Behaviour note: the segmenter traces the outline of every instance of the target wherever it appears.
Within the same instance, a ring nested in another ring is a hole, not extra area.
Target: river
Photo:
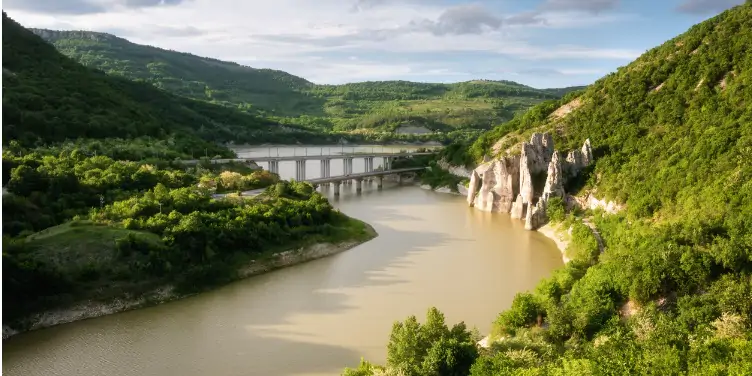
[[[533,288],[538,281],[563,265],[555,243],[537,232],[524,231],[522,221],[512,221],[507,215],[485,213],[469,208],[462,197],[426,191],[416,186],[399,186],[385,181],[383,190],[365,182],[361,194],[354,193],[354,185],[330,200],[342,212],[370,223],[380,236],[341,254],[246,279],[197,296],[157,306],[63,325],[14,336],[3,342],[3,376],[177,375],[260,376],[291,375],[338,375],[344,366],[356,366],[361,356],[383,364],[392,323],[414,313],[421,321],[429,307],[435,306],[445,313],[448,324],[462,320],[486,333],[498,312],[508,308],[515,293]],[[288,178],[294,174],[293,163],[280,163],[280,174]],[[269,149],[258,148],[242,151],[241,156],[267,154]],[[313,178],[318,171],[315,160],[307,169]],[[340,174],[342,166],[332,161],[332,175]],[[362,171],[364,162],[355,160],[354,172]]]

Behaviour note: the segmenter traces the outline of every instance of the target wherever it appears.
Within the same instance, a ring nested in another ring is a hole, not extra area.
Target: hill
[[[439,131],[447,131],[459,128],[487,129],[546,99],[558,98],[570,89],[536,89],[512,82],[479,80],[453,84],[435,84],[400,81],[366,82],[342,85],[315,85],[301,78],[276,70],[256,69],[228,62],[133,43],[109,34],[84,31],[59,31],[31,29],[37,34],[53,44],[59,51],[89,67],[99,69],[109,74],[145,82],[185,97],[224,105],[268,116],[287,124],[296,124],[323,131],[352,131],[357,129],[393,131],[402,125],[420,126]]]
[[[275,122],[236,110],[174,95],[147,84],[109,75],[81,65],[60,53],[52,46],[3,14],[3,139],[5,143],[14,140],[24,146],[37,146],[60,142],[70,139],[107,139],[112,138],[129,139],[145,137],[170,141],[174,148],[190,156],[191,151],[231,155],[228,150],[214,144],[232,141],[256,141],[275,138],[281,129]]]
[[[581,91],[567,94],[562,100],[546,102],[484,134],[468,150],[459,145],[449,148],[444,156],[456,163],[478,164],[484,159],[507,158],[520,153],[519,142],[530,140],[531,133],[546,132],[552,135],[558,151],[578,149],[586,138],[592,142],[594,161],[560,199],[554,190],[547,206],[548,219],[572,240],[566,252],[574,258],[533,291],[517,294],[510,309],[500,314],[494,324],[490,347],[474,354],[466,347],[469,340],[452,331],[450,336],[432,337],[444,320],[431,310],[423,327],[412,317],[393,328],[386,364],[397,374],[427,375],[438,369],[447,371],[441,374],[500,375],[752,375],[752,176],[752,25],[752,1],[698,24]],[[345,375],[373,375],[376,367],[364,362],[357,371],[348,370]],[[592,198],[617,204],[608,212]],[[410,333],[433,340],[410,342]],[[559,172],[553,159],[547,171]],[[601,254],[598,237],[606,248]],[[476,358],[471,367],[466,357]]]
[[[272,112],[282,113],[300,111],[314,111],[305,107],[316,107],[316,102],[299,91],[314,84],[303,79],[280,71],[268,69],[256,69],[229,62],[148,46],[135,44],[110,34],[84,31],[56,31],[41,29],[29,29],[33,32],[50,42],[62,53],[77,60],[83,65],[100,70],[106,73],[152,84],[157,87],[185,97],[210,101],[234,106],[251,104]]]

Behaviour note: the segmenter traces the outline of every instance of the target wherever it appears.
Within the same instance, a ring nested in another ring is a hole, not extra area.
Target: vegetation
[[[555,203],[551,215],[573,228],[568,253],[574,259],[532,291],[518,294],[510,309],[500,314],[494,324],[492,347],[482,350],[474,364],[445,374],[480,375],[746,375],[752,373],[752,201],[752,89],[752,3],[748,2],[691,28],[688,32],[663,44],[583,91],[568,93],[563,100],[544,103],[483,135],[464,152],[459,145],[448,149],[453,161],[477,160],[501,152],[534,132],[551,131],[561,151],[578,146],[589,137],[595,149],[596,163],[586,177],[585,192],[627,205],[619,214],[589,213],[607,248],[601,255],[596,238],[585,223],[564,213],[562,203]],[[417,353],[433,343],[416,343],[393,335],[389,346],[405,353]],[[411,364],[416,375],[444,374],[422,370],[418,359]],[[359,375],[378,374],[363,366]],[[556,111],[566,104],[572,112]],[[463,353],[454,349],[449,356]]]
[[[331,134],[348,139],[353,134],[375,141],[405,140],[410,141],[432,140],[443,141],[474,138],[482,130],[509,119],[533,105],[544,100],[557,98],[575,88],[553,89],[536,89],[510,81],[491,81],[481,80],[450,84],[436,84],[401,81],[365,82],[342,85],[315,85],[303,79],[281,71],[251,68],[234,63],[136,44],[109,34],[83,31],[57,31],[34,29],[32,30],[53,44],[61,52],[87,66],[98,69],[108,74],[147,83],[184,97],[234,108],[244,112],[268,117],[288,127],[308,129],[318,133]],[[402,132],[404,126],[417,127],[413,130],[430,133],[422,136],[402,134],[396,139],[392,138],[395,131]]]
[[[4,270],[4,294],[18,304],[4,306],[4,316],[10,320],[24,317],[41,309],[85,299],[107,299],[168,283],[176,283],[185,289],[196,289],[233,279],[237,268],[255,258],[276,250],[314,242],[367,237],[364,227],[340,214],[308,184],[280,182],[276,176],[264,171],[243,174],[228,170],[220,172],[209,170],[200,165],[193,168],[175,167],[165,162],[164,168],[144,163],[113,160],[105,156],[87,157],[76,151],[58,156],[30,153],[19,157],[4,153],[3,163],[11,172],[5,185],[9,193],[3,198]],[[268,186],[267,193],[256,199],[212,199],[211,192],[244,190]]]
[[[446,187],[454,192],[458,192],[457,185],[469,182],[469,179],[459,176],[454,175],[447,171],[439,167],[435,161],[432,161],[429,166],[429,169],[421,174],[421,182],[428,185],[433,189],[442,187]]]
[[[345,369],[343,376],[365,376],[377,374],[387,374],[412,376],[427,375],[464,375],[479,355],[475,342],[479,339],[477,333],[470,332],[463,323],[456,324],[451,329],[447,327],[443,314],[435,308],[430,308],[427,314],[426,322],[420,325],[415,316],[410,316],[403,322],[396,322],[393,327],[388,348],[387,363],[386,367],[378,366],[362,360],[357,369]]]
[[[175,96],[146,84],[111,77],[82,66],[58,53],[53,47],[3,14],[3,218],[3,300],[3,323],[23,328],[31,314],[87,300],[105,301],[117,298],[136,298],[156,288],[171,285],[181,292],[194,291],[237,278],[239,267],[279,251],[323,241],[362,240],[372,236],[364,224],[340,214],[308,184],[280,181],[278,176],[240,164],[213,165],[208,159],[235,155],[217,142],[268,134],[272,129],[260,118],[233,109]],[[265,193],[252,199],[229,195],[215,200],[212,194],[247,190],[267,187]],[[188,166],[179,160],[204,155],[198,165]]]

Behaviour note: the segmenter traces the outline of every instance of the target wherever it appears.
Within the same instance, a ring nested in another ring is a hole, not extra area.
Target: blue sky
[[[27,27],[108,32],[136,42],[236,62],[254,67],[280,69],[318,83],[339,83],[359,81],[396,79],[429,82],[452,82],[476,79],[506,79],[541,88],[588,84],[632,60],[644,52],[685,31],[691,26],[745,0],[347,0],[4,0],[3,7],[8,15]]]

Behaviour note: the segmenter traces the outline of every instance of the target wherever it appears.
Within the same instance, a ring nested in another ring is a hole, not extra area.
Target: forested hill
[[[2,254],[3,334],[51,324],[35,315],[49,309],[65,309],[74,306],[86,316],[110,310],[80,308],[82,304],[106,304],[134,299],[135,304],[152,300],[151,293],[167,287],[170,299],[242,277],[240,268],[280,250],[299,249],[309,244],[367,240],[374,234],[362,223],[335,211],[328,201],[305,182],[282,182],[276,174],[251,169],[247,164],[213,164],[206,160],[189,167],[174,158],[231,156],[235,153],[217,143],[226,141],[255,142],[262,140],[292,143],[303,133],[237,110],[172,94],[148,84],[108,75],[75,62],[3,14],[3,57]],[[240,197],[238,192],[269,187],[256,198]],[[121,310],[130,305],[116,304],[112,309]],[[228,194],[224,198],[213,199],[215,193]],[[166,299],[161,293],[154,302]]]
[[[191,150],[227,153],[226,149],[215,146],[214,142],[252,140],[258,137],[265,137],[277,127],[273,122],[235,110],[173,95],[146,84],[106,75],[99,71],[88,68],[61,54],[53,46],[3,14],[3,143],[15,140],[25,146],[35,146],[63,141],[67,139],[93,139],[151,137],[161,139],[170,139],[175,147],[187,153]]]
[[[447,131],[458,128],[487,129],[546,99],[554,99],[575,88],[555,89],[536,89],[510,81],[492,81],[482,80],[451,84],[420,83],[403,81],[364,82],[342,85],[315,85],[302,78],[276,70],[251,68],[234,63],[143,45],[139,45],[109,34],[85,31],[59,31],[32,29],[64,54],[90,67],[99,69],[107,73],[145,82],[186,97],[225,105],[280,118],[284,123],[304,125],[322,130],[335,130],[350,131],[361,128],[390,131],[403,124],[424,126],[434,130]]]
[[[125,39],[106,33],[83,31],[57,31],[41,29],[29,29],[57,47],[59,51],[89,67],[99,69],[109,74],[122,76],[130,79],[148,82],[158,87],[186,97],[236,105],[252,105],[268,109],[286,109],[306,111],[306,105],[315,106],[315,102],[299,92],[299,90],[314,85],[304,79],[281,71],[268,69],[256,69],[234,63],[150,46],[134,44]]]
[[[596,162],[587,169],[582,183],[567,187],[571,194],[584,198],[589,194],[621,205],[623,210],[609,214],[600,209],[576,210],[565,215],[563,201],[548,206],[549,219],[561,223],[570,243],[566,253],[573,260],[531,291],[517,295],[510,309],[500,314],[493,326],[493,345],[478,352],[461,330],[447,330],[442,317],[431,310],[426,325],[419,325],[414,317],[394,326],[388,347],[387,364],[391,374],[432,375],[438,369],[443,374],[482,376],[514,375],[752,375],[752,52],[752,0],[695,26],[593,84],[582,93],[572,93],[562,100],[543,104],[483,135],[464,156],[462,147],[454,146],[445,155],[456,163],[479,162],[486,156],[520,152],[514,146],[534,132],[551,131],[558,151],[570,150],[590,138]],[[380,374],[366,362],[356,370],[347,370],[347,376]],[[595,227],[605,246],[603,253],[589,226]]]

